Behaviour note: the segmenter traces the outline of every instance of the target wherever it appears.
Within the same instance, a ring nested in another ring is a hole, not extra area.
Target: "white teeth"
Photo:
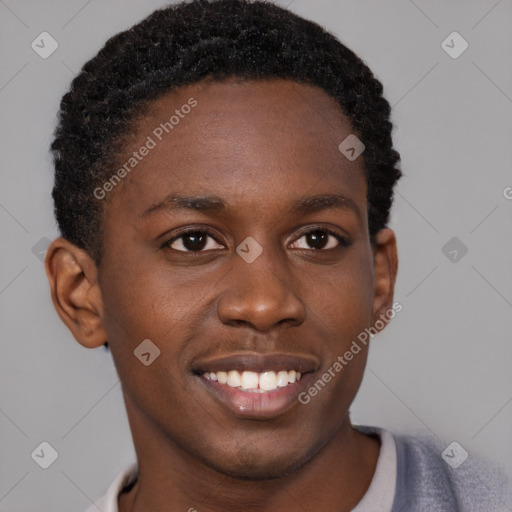
[[[232,387],[240,387],[242,383],[240,376],[240,374],[236,371],[229,371],[227,375],[227,384]]]
[[[279,371],[277,375],[277,386],[279,387],[283,387],[287,385],[288,385],[289,379],[289,372],[282,370],[284,371]]]
[[[260,375],[259,384],[260,389],[268,391],[273,390],[277,388],[277,377],[275,371],[267,371],[269,372],[264,372]]]
[[[258,388],[259,377],[257,373],[256,372],[248,371],[244,371],[242,374],[241,379],[242,385],[241,383],[242,389],[254,389]]]
[[[232,387],[251,392],[263,392],[272,391],[278,388],[284,387],[295,382],[300,380],[302,374],[293,370],[288,371],[282,370],[277,372],[273,371],[258,372],[248,371],[240,372],[234,370],[227,372],[222,371],[214,372],[208,372],[203,375],[207,380],[217,381],[221,384],[226,384]]]

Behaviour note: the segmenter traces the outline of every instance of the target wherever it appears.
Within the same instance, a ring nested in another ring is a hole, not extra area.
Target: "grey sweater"
[[[455,470],[440,457],[444,448],[434,441],[410,436],[394,435],[397,451],[397,484],[392,512],[512,512],[512,502],[510,498],[510,488],[504,476],[495,468],[471,456]]]

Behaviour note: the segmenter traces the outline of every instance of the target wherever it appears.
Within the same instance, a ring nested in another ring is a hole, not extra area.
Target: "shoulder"
[[[503,512],[511,510],[507,507],[507,480],[501,471],[484,460],[465,451],[463,447],[455,443],[444,445],[434,438],[394,435],[397,451],[397,485],[395,497],[396,510],[420,511],[424,510],[444,512]]]

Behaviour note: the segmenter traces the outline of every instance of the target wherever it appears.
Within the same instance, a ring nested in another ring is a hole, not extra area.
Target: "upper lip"
[[[231,354],[226,356],[200,360],[192,364],[191,369],[193,373],[200,374],[209,372],[228,371],[234,370],[241,371],[252,371],[257,372],[287,370],[295,370],[301,373],[306,373],[315,371],[319,366],[318,360],[311,356],[299,355],[280,353],[245,353]]]

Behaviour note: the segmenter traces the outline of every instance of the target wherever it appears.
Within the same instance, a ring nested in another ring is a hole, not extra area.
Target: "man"
[[[396,235],[387,226],[394,186],[401,174],[391,136],[390,107],[382,95],[382,85],[358,57],[320,27],[270,3],[222,0],[185,3],[159,10],[129,30],[113,37],[83,69],[62,101],[59,124],[53,144],[56,174],[53,196],[62,237],[54,241],[47,253],[46,266],[56,310],[80,344],[93,349],[108,342],[119,375],[138,460],[121,474],[93,509],[107,512],[178,511],[410,511],[500,510],[501,499],[489,482],[492,477],[467,465],[453,471],[429,445],[373,427],[353,427],[348,412],[363,377],[369,342],[360,333],[381,330],[401,306],[392,299],[397,269]]]

